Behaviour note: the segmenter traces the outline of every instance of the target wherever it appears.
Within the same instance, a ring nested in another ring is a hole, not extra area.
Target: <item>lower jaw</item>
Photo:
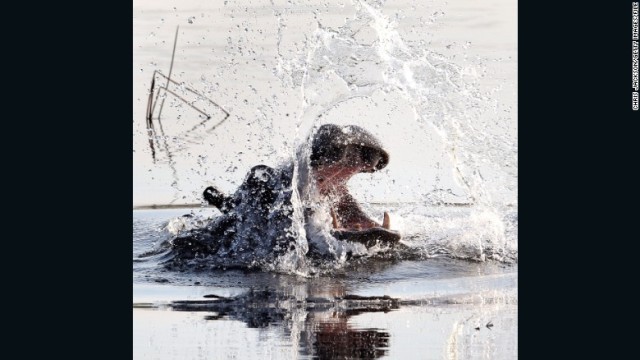
[[[356,243],[362,243],[367,247],[371,247],[377,244],[391,245],[392,246],[396,244],[400,241],[401,237],[400,233],[396,231],[387,229],[380,227],[372,227],[364,230],[350,229],[333,229],[331,232],[332,236],[339,240],[348,241]]]

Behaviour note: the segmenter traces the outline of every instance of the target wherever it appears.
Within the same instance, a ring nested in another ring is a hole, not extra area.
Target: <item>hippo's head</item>
[[[321,126],[312,136],[309,160],[311,180],[315,185],[320,197],[327,203],[332,226],[331,234],[337,239],[359,242],[369,246],[378,240],[389,243],[395,243],[401,238],[398,232],[390,230],[389,217],[387,213],[384,214],[382,223],[377,222],[367,216],[362,210],[354,197],[349,194],[347,184],[348,180],[353,176],[359,173],[371,173],[385,168],[389,162],[389,154],[383,148],[381,143],[371,134],[361,127],[353,125],[341,126],[330,124]]]

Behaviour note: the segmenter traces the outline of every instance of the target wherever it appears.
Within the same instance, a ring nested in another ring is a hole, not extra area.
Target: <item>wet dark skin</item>
[[[398,232],[390,229],[389,215],[385,212],[381,223],[369,218],[364,212],[356,200],[348,191],[347,183],[352,176],[361,173],[370,173],[383,169],[389,163],[389,156],[375,137],[362,128],[355,126],[341,126],[327,124],[320,127],[310,139],[311,145],[310,165],[311,181],[315,182],[320,195],[330,204],[330,214],[332,221],[332,234],[336,239],[362,243],[369,248],[380,242],[393,245],[399,241],[401,236]],[[208,203],[217,207],[224,213],[233,213],[235,208],[242,202],[241,197],[232,198],[221,193],[212,187],[208,187],[203,194]],[[272,171],[272,169],[262,166],[258,166],[252,170],[242,186],[247,189],[260,190],[255,193],[267,194],[273,191],[261,181],[255,181],[253,175],[256,168]],[[263,207],[268,208],[269,204],[268,199]]]

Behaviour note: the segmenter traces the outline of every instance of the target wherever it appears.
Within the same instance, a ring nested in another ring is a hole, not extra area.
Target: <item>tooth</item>
[[[384,212],[383,218],[383,222],[382,227],[386,229],[390,229],[390,218],[388,212]]]
[[[339,223],[336,215],[333,209],[334,208],[331,208],[330,213],[331,213],[333,228],[339,228]]]

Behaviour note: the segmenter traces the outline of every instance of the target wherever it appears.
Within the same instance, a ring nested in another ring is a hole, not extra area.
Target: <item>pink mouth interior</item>
[[[355,198],[349,194],[346,184],[349,179],[354,175],[361,172],[371,172],[372,170],[367,167],[362,165],[356,166],[347,166],[337,163],[316,169],[315,176],[321,195],[327,197],[331,205],[331,209],[332,225],[334,229],[343,230],[358,231],[378,227],[383,227],[388,229],[388,218],[385,214],[386,219],[385,224],[381,224],[369,218],[361,209]]]

